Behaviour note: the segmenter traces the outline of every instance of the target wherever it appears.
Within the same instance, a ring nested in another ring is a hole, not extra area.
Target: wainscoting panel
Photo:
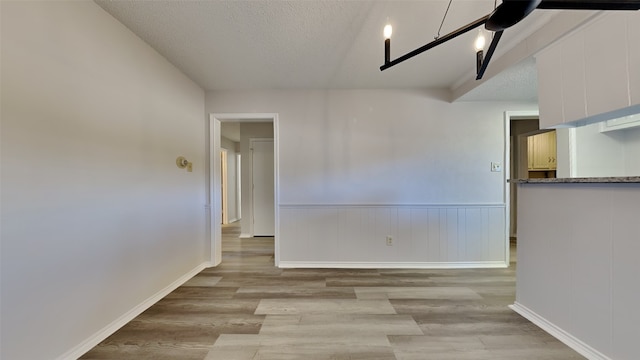
[[[518,259],[515,310],[589,359],[639,359],[638,328],[640,321],[640,288],[639,275],[640,231],[640,183],[621,184],[611,183],[590,184],[579,183],[575,184],[518,184],[518,213],[521,220],[518,224]]]
[[[412,267],[435,268],[491,267],[508,267],[506,248],[505,207],[502,203],[483,205],[280,205],[280,267]],[[391,237],[391,245],[387,245],[387,237]]]

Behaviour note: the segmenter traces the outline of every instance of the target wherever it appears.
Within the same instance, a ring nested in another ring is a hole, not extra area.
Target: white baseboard
[[[508,306],[513,310],[565,344],[586,358],[592,360],[613,360],[564,330],[560,328],[546,319],[525,306],[517,302],[513,303],[515,304]]]
[[[457,269],[480,268],[507,268],[509,265],[502,261],[465,262],[315,262],[293,261],[279,261],[278,268],[342,268],[365,269]]]
[[[239,236],[239,238],[243,239],[244,238],[252,238],[254,237],[249,234],[245,233],[241,233]]]
[[[68,351],[56,359],[60,360],[77,359],[97,345],[143,312],[200,272],[204,269],[212,265],[208,262],[204,262],[181,277],[149,298],[136,306],[102,329],[97,332],[81,343]]]

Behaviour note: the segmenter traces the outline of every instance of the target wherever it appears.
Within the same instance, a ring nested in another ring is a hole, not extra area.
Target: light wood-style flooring
[[[515,298],[515,262],[507,269],[457,270],[418,270],[296,269],[279,269],[274,266],[273,238],[238,239],[239,227],[232,225],[223,228],[223,264],[203,271],[133,320],[82,357],[88,359],[281,360],[297,359],[314,360],[380,360],[471,359],[475,360],[528,359],[550,360],[583,359],[580,355],[508,308]]]

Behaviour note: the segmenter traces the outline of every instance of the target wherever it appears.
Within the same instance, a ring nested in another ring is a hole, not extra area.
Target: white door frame
[[[236,185],[235,183],[236,191],[236,220],[240,220],[242,217],[242,201],[241,180],[242,176],[241,167],[242,162],[240,153],[236,153]]]
[[[227,162],[227,158],[228,154],[226,149],[220,149],[221,165],[221,208],[223,211],[221,212],[222,216],[222,224],[228,224],[228,180],[227,169],[228,165]]]
[[[279,122],[277,113],[213,113],[209,115],[209,137],[208,141],[209,177],[208,176],[209,203],[206,207],[210,209],[210,240],[211,246],[210,261],[213,267],[220,264],[222,260],[221,209],[221,175],[220,152],[221,148],[220,143],[220,128],[221,122],[262,122],[269,121],[273,123],[274,137],[274,194],[275,238],[274,246],[275,264],[278,267],[280,259],[279,238],[279,232],[280,228],[279,224]]]
[[[516,120],[529,119],[533,117],[539,117],[539,110],[531,110],[529,111],[505,111],[504,116],[504,132],[505,136],[504,141],[504,151],[503,174],[504,178],[503,189],[503,196],[505,204],[505,231],[506,261],[508,266],[510,259],[510,214],[511,210],[510,195],[510,186],[508,186],[508,181],[510,173],[511,160],[510,145],[511,128],[510,125],[512,120]]]

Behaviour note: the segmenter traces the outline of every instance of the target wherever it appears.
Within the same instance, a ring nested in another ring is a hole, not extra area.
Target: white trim
[[[236,156],[236,185],[235,183],[236,189],[236,221],[240,221],[242,217],[242,189],[241,182],[242,174],[241,168],[242,164],[242,160],[241,153],[237,151]]]
[[[217,155],[221,146],[220,125],[220,121],[215,118],[212,113],[209,120],[209,128],[208,151],[207,156],[209,169],[208,188],[209,193],[208,204],[210,208],[208,230],[210,237],[210,262],[216,265],[220,264],[222,260],[221,221],[220,213],[221,199],[219,198],[220,192],[216,190],[220,188],[220,157]]]
[[[420,204],[368,204],[364,203],[356,204],[327,204],[315,203],[295,204],[292,203],[288,204],[279,204],[280,208],[324,208],[368,208],[375,207],[386,208],[390,207],[397,208],[505,208],[505,203],[498,203],[482,204],[478,203],[468,204],[428,204],[424,203]]]
[[[514,120],[524,119],[534,117],[539,117],[539,110],[534,110],[530,111],[504,111],[504,147],[503,151],[504,155],[503,164],[503,177],[504,181],[503,186],[503,197],[505,204],[505,245],[506,249],[505,251],[507,262],[510,258],[510,242],[511,208],[510,187],[508,184],[511,166],[510,140],[511,134],[511,121]]]
[[[325,262],[285,261],[281,261],[278,267],[283,268],[340,268],[363,269],[466,269],[489,268],[506,268],[510,265],[502,261],[460,262]]]
[[[221,192],[222,196],[221,201],[221,207],[225,209],[222,213],[222,224],[226,225],[229,223],[228,218],[228,176],[227,171],[228,167],[227,160],[228,154],[228,150],[222,148],[220,149],[221,165]]]
[[[235,122],[262,122],[269,121],[273,123],[274,137],[273,135],[274,147],[274,193],[275,237],[274,247],[275,259],[275,265],[278,266],[280,257],[279,234],[280,230],[279,213],[279,118],[277,113],[211,113],[209,116],[209,145],[207,148],[209,152],[207,155],[209,167],[209,177],[208,182],[209,196],[208,200],[212,210],[210,216],[210,238],[211,248],[210,261],[214,266],[220,264],[222,260],[222,245],[220,203],[219,194],[220,160],[219,156],[211,156],[211,154],[217,154],[220,149],[220,123],[232,121]],[[241,238],[247,235],[242,233]]]
[[[575,128],[570,128],[568,133],[569,151],[569,177],[578,177],[577,164],[577,144],[576,140],[577,136],[576,131],[578,130]]]
[[[100,343],[143,312],[200,272],[206,268],[213,265],[209,262],[203,262],[187,273],[179,278],[175,281],[133,308],[73,348],[57,358],[58,360],[69,359],[77,359]]]
[[[241,233],[239,236],[240,239],[254,238],[253,237],[251,234],[245,233]]]
[[[604,121],[599,124],[600,130],[598,130],[602,133],[638,127],[640,126],[640,114],[635,114],[631,115],[620,118],[608,120]]]
[[[278,113],[211,113],[210,115],[215,118],[221,121],[228,122],[258,122],[269,122],[273,120],[278,117]]]
[[[612,360],[612,359],[603,354],[554,324],[550,322],[525,306],[517,302],[512,305],[508,305],[511,309],[544,330],[580,354],[591,360]]]

